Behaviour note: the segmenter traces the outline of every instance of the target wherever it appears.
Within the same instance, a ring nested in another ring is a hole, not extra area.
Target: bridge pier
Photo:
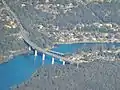
[[[45,58],[45,54],[43,53],[42,59],[44,62]]]
[[[31,51],[31,47],[29,45],[29,51]]]
[[[62,61],[62,59],[59,60]]]
[[[54,57],[52,57],[52,64],[54,64]]]
[[[35,50],[34,56],[37,56],[37,50]]]
[[[65,65],[65,61],[63,61],[63,65]]]

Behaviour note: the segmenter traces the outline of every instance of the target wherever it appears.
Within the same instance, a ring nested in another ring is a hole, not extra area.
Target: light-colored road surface
[[[64,57],[51,53],[41,48],[31,41],[29,39],[27,35],[28,35],[27,31],[25,29],[22,25],[20,21],[16,15],[10,8],[4,0],[2,0],[3,3],[6,8],[14,17],[17,22],[18,25],[21,31],[22,36],[25,42],[29,44],[32,48],[38,51],[51,56],[59,59],[66,60]]]

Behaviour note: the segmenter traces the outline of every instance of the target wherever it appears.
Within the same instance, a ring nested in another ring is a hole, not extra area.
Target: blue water
[[[81,49],[87,47],[93,47],[97,44],[98,45],[103,45],[101,44],[105,45],[110,48],[114,45],[116,47],[120,47],[120,43],[78,43],[74,44],[59,44],[59,48],[56,48],[52,49],[52,50],[63,53],[73,53],[79,49]]]
[[[37,68],[39,68],[42,64],[42,54],[38,54],[38,55],[35,59],[34,54],[23,54],[25,55],[21,55],[14,57],[15,58],[11,60],[7,63],[0,64],[0,90],[9,90],[9,86],[10,87],[16,84],[19,84],[24,81],[30,78],[33,72],[35,72]],[[51,64],[51,60],[52,60],[50,56],[46,56],[46,58],[44,62],[44,65],[48,65]],[[55,59],[55,62],[57,62],[57,64],[61,64],[63,63]]]
[[[13,85],[22,83],[23,81],[27,80],[31,77],[32,73],[36,71],[36,69],[40,67],[41,66],[43,62],[42,61],[42,55],[40,52],[36,58],[35,58],[33,54],[26,54],[20,55],[15,57],[7,63],[0,64],[0,90],[9,90],[9,87],[13,86]],[[80,44],[60,44],[59,47],[52,49],[59,52],[66,53],[68,52],[71,53],[75,52],[78,48],[81,48],[85,46],[86,47],[94,46],[96,44],[92,43],[87,43],[86,45],[82,43]],[[52,61],[50,60],[52,60],[50,56],[46,56],[44,63],[44,65],[48,65],[51,64]],[[112,47],[112,45],[115,45],[116,47],[120,47],[120,43],[114,44],[116,43],[112,44],[114,43],[108,43],[110,44],[105,43],[108,47]],[[62,64],[62,62],[57,59],[55,59],[55,63],[58,64]]]

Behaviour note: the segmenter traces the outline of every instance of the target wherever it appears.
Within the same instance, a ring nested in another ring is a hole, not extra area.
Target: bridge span
[[[29,34],[22,25],[20,21],[16,15],[10,8],[4,0],[2,0],[3,3],[6,8],[14,17],[17,23],[17,24],[19,27],[20,28],[22,37],[25,42],[29,44],[28,45],[39,52],[43,52],[41,53],[49,55],[55,58],[61,59],[65,61],[66,61],[66,58],[63,57],[50,52],[48,52],[45,50],[41,48],[31,41],[29,40],[28,36]]]
[[[52,53],[62,56],[66,55],[64,53],[56,52],[58,51],[48,50],[48,52]]]

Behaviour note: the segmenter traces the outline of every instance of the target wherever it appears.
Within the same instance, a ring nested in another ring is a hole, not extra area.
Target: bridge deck
[[[64,56],[64,53],[56,52],[58,51],[48,50],[48,52],[53,53],[59,55]]]
[[[27,42],[32,48],[37,50],[38,51],[51,56],[57,58],[59,58],[63,60],[67,60],[63,57],[58,55],[48,52],[45,50],[37,46],[35,43],[31,42],[27,36],[27,33],[25,29],[20,22],[16,15],[10,8],[4,0],[2,0],[3,3],[8,11],[13,15],[16,20],[19,27],[21,31],[21,34],[25,42]]]

